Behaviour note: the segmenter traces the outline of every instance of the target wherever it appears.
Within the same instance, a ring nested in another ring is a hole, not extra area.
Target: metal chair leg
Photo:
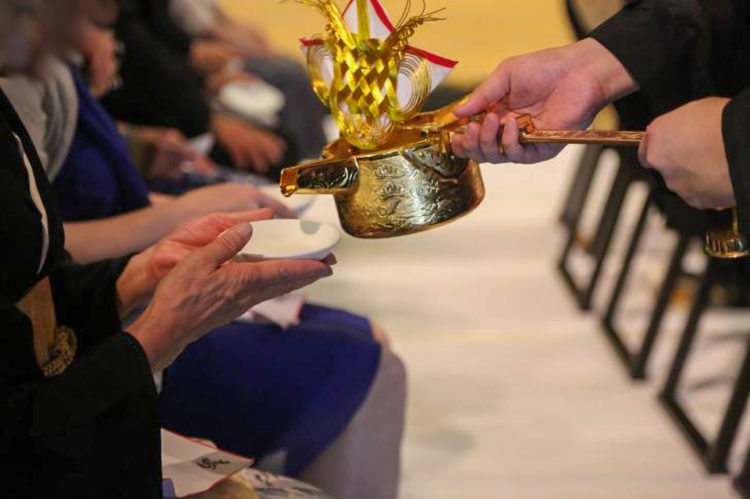
[[[601,240],[597,249],[593,253],[596,260],[594,269],[587,285],[583,291],[579,305],[582,310],[590,310],[592,306],[592,300],[608,255],[610,246],[625,199],[627,191],[632,184],[632,178],[628,169],[621,164],[612,188],[609,199],[602,216],[597,233],[600,234]]]
[[[593,257],[595,261],[594,268],[586,283],[582,287],[577,284],[568,267],[568,257],[577,243],[580,212],[568,228],[566,242],[559,258],[557,266],[566,284],[575,298],[580,309],[586,311],[591,310],[593,296],[599,280],[625,199],[628,190],[634,181],[634,172],[633,165],[625,163],[621,155],[621,161],[619,166],[605,206],[600,218],[594,239],[591,244],[586,248],[586,252]]]
[[[595,145],[585,147],[584,152],[567,194],[559,220],[568,230],[575,231],[577,227],[595,175],[599,160],[604,150],[604,146]]]
[[[612,235],[616,226],[617,221],[622,210],[627,192],[633,181],[633,174],[632,167],[625,164],[622,160],[619,166],[606,203],[603,210],[594,236],[586,249],[589,254],[600,259],[602,255],[607,252]]]
[[[722,422],[718,438],[711,443],[699,430],[677,399],[677,390],[688,357],[696,336],[700,319],[708,305],[710,290],[717,276],[720,263],[712,259],[709,263],[697,292],[667,379],[659,396],[659,400],[669,415],[698,455],[709,473],[722,473],[727,471],[726,460],[730,447],[736,433],[750,388],[750,359],[746,358],[744,362],[730,402]]]
[[[582,297],[581,291],[575,281],[568,267],[568,259],[572,250],[575,245],[577,235],[576,231],[570,231],[568,234],[559,258],[557,264],[557,268],[569,290],[574,296],[576,303],[580,305]]]
[[[649,195],[645,201],[637,223],[633,231],[624,260],[615,285],[610,296],[606,312],[602,321],[603,329],[611,343],[619,359],[629,368],[632,357],[631,353],[623,341],[621,335],[613,328],[613,320],[623,292],[635,256],[646,225],[651,205],[651,195]]]
[[[690,352],[695,337],[697,333],[699,322],[708,305],[710,289],[714,282],[718,269],[718,263],[714,259],[710,259],[697,291],[684,329],[666,381],[661,394],[674,395],[684,369],[685,363]]]
[[[682,261],[688,249],[691,236],[686,234],[681,234],[677,243],[665,276],[649,323],[645,333],[638,353],[633,357],[630,367],[630,373],[633,379],[646,379],[646,367],[661,326],[663,317],[682,271]]]
[[[634,257],[641,239],[651,202],[651,196],[646,201],[637,225],[635,229],[621,270],[611,296],[607,310],[602,320],[602,327],[607,337],[611,342],[619,358],[624,363],[630,377],[635,380],[642,380],[646,378],[646,368],[656,339],[660,330],[662,320],[667,308],[675,287],[682,272],[682,261],[688,248],[691,236],[687,234],[681,234],[673,252],[648,324],[639,348],[632,352],[625,344],[622,335],[614,325],[615,318]]]
[[[722,422],[716,439],[705,457],[705,463],[709,471],[714,470],[718,472],[726,469],[726,463],[729,455],[745,410],[747,401],[750,394],[750,340],[748,340],[744,359]]]

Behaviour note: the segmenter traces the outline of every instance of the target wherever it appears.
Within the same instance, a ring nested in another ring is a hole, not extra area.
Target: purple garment
[[[369,320],[343,311],[307,304],[302,311],[300,325],[286,330],[273,326],[233,323],[217,330],[191,345],[165,373],[161,398],[163,427],[179,433],[211,440],[220,448],[247,456],[260,457],[278,450],[286,450],[285,474],[296,476],[343,431],[354,412],[364,401],[379,363],[380,346],[373,340]]]
[[[91,94],[79,71],[71,68],[79,100],[79,111],[76,132],[63,166],[53,183],[62,215],[65,221],[91,220],[112,216],[149,206],[148,190],[132,161],[127,144],[112,119]]]

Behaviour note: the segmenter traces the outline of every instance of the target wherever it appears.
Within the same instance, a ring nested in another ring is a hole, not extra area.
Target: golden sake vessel
[[[436,11],[411,16],[409,0],[399,22],[392,24],[377,0],[352,0],[342,13],[333,0],[294,0],[317,9],[326,19],[325,34],[303,40],[309,76],[315,93],[330,110],[342,137],[324,150],[322,161],[284,169],[281,178],[282,192],[288,196],[294,194],[334,194],[343,230],[356,237],[375,238],[391,237],[418,232],[446,223],[468,212],[479,204],[484,196],[484,188],[478,165],[472,161],[455,157],[447,148],[444,138],[438,134],[423,133],[413,124],[431,121],[432,115],[419,114],[430,93],[456,63],[409,46],[408,41],[418,27],[427,22],[437,20]]]

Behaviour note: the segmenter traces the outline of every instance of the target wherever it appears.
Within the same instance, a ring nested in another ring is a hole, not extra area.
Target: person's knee
[[[404,413],[405,409],[408,380],[407,370],[404,362],[399,356],[392,352],[388,351],[384,351],[382,355],[380,364],[375,382],[377,386],[373,386],[373,392],[378,393],[381,403],[396,409],[394,412]]]
[[[385,352],[392,352],[391,344],[390,339],[387,333],[384,328],[374,321],[375,320],[370,319],[370,327],[372,334],[373,339],[380,344],[383,348]]]
[[[383,357],[384,369],[388,372],[388,376],[392,379],[399,385],[405,387],[407,383],[407,378],[408,378],[406,366],[404,362],[400,356],[392,352],[386,352]]]
[[[400,356],[393,352],[390,339],[384,328],[371,319],[370,323],[373,339],[381,345],[382,351],[380,362],[372,390],[375,393],[380,392],[379,388],[382,386],[391,398],[400,400],[402,405],[405,405],[408,376],[406,366],[404,362]]]

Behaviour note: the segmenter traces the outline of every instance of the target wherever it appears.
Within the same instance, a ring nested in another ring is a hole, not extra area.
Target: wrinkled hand
[[[230,44],[221,41],[211,40],[196,40],[191,43],[189,56],[192,66],[198,70],[206,74],[216,73],[222,71],[227,64],[232,60],[240,56],[240,52]]]
[[[233,214],[217,213],[201,217],[181,225],[153,246],[131,258],[117,281],[117,291],[121,316],[126,315],[139,304],[149,299],[160,281],[170,270],[191,253],[214,240],[224,231],[238,223],[269,219],[274,215],[273,210],[258,210]]]
[[[215,213],[204,216],[179,226],[154,246],[144,252],[148,257],[149,265],[147,271],[152,282],[158,283],[181,261],[193,252],[215,240],[223,232],[236,225],[243,222],[249,223],[273,218],[275,212],[270,209],[257,210],[233,213]]]
[[[295,212],[279,201],[265,194],[255,187],[250,185],[226,183],[198,188],[188,192],[174,201],[181,208],[181,212],[189,214],[192,218],[209,213],[220,212],[226,213],[271,208],[279,216],[283,218],[296,218]]]
[[[648,127],[644,140],[639,149],[639,159],[644,166],[657,170],[663,177],[668,188],[680,196],[691,206],[702,209],[721,209],[736,205],[722,134],[722,113],[730,99],[711,97],[689,103],[654,120]]]
[[[258,173],[266,173],[271,166],[278,164],[282,161],[287,145],[281,138],[263,129],[252,126],[241,120],[224,116],[216,116],[213,120],[213,131],[218,143],[225,147],[236,166],[241,169],[254,171]]]
[[[505,60],[472,94],[464,104],[454,111],[458,116],[467,117],[485,111],[489,113],[482,124],[471,123],[464,134],[456,134],[452,141],[453,152],[462,157],[469,157],[479,162],[501,163],[505,162],[532,163],[548,160],[558,154],[562,147],[548,144],[519,145],[519,132],[516,120],[519,115],[530,114],[539,129],[584,129],[589,126],[598,112],[609,102],[636,89],[635,83],[620,62],[600,44],[591,38],[565,47],[551,49]],[[498,135],[504,125],[501,138],[502,150],[498,143]]]
[[[267,261],[252,263],[241,263],[231,260],[251,238],[252,228],[249,223],[241,223],[226,231],[213,241],[189,254],[161,280],[147,309],[131,327],[129,331],[142,345],[153,371],[158,371],[168,366],[188,344],[195,341],[207,332],[229,322],[259,303],[303,287],[332,274],[331,268],[327,263],[308,260]]]

